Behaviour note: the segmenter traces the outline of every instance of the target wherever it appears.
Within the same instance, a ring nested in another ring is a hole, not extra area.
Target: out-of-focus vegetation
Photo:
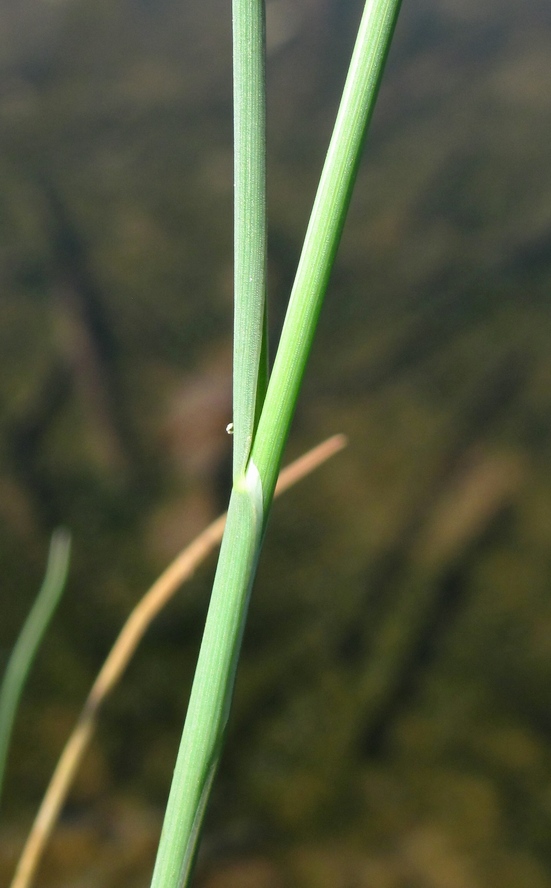
[[[551,16],[546,2],[421,0],[404,6],[290,448],[293,453],[337,430],[350,435],[349,450],[275,506],[251,609],[229,742],[209,822],[200,882],[206,888],[344,887],[541,888],[551,885],[551,593],[551,193],[549,73]],[[165,563],[226,501],[229,468],[231,273],[231,140],[230,9],[218,1],[4,0],[0,18],[0,548],[2,566],[0,640],[4,664],[40,578],[49,531],[61,521],[73,532],[74,558],[69,590],[45,644],[19,716],[0,833],[0,872],[4,881],[76,713],[127,611]],[[198,645],[211,577],[207,568],[157,622],[107,712],[43,871],[40,885],[147,885]],[[360,10],[357,2],[269,0],[269,158],[272,327],[277,333]]]

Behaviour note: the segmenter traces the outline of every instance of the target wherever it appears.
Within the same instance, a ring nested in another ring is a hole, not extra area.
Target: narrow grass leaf
[[[233,376],[234,480],[244,473],[266,385],[267,368],[266,307],[266,225],[265,114],[265,16],[263,0],[233,0],[234,106],[234,369]]]
[[[34,603],[21,631],[8,662],[0,692],[0,798],[2,793],[3,781],[10,739],[17,708],[25,682],[38,649],[64,589],[68,572],[70,553],[70,534],[65,529],[58,529],[52,534],[44,580]]]
[[[306,235],[277,352],[252,450],[252,457],[260,474],[266,503],[270,502],[318,319],[349,205],[367,127],[373,111],[384,66],[400,6],[400,0],[368,0],[365,6],[343,94]]]

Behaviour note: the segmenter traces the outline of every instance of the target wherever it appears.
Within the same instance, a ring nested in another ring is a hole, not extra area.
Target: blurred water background
[[[551,151],[551,8],[546,1],[405,0],[288,451],[289,458],[336,431],[348,434],[349,448],[276,504],[252,601],[228,742],[207,826],[197,885],[209,888],[547,888],[551,885]],[[17,723],[0,825],[0,878],[7,883],[18,850],[79,707],[128,611],[164,566],[226,503],[228,493],[232,288],[231,5],[216,0],[2,0],[0,21],[0,663],[2,667],[41,580],[50,532],[62,523],[75,540],[69,587],[32,675]],[[39,886],[147,886],[214,569],[212,559],[156,621],[106,711],[40,874]],[[362,7],[357,0],[268,0],[269,172],[271,333],[275,344]]]

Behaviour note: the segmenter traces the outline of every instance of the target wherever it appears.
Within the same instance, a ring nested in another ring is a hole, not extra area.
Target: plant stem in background
[[[45,576],[37,597],[18,638],[8,662],[0,692],[0,799],[2,794],[3,780],[10,739],[15,715],[25,681],[43,637],[61,597],[67,578],[70,554],[70,534],[64,529],[58,529],[52,534]]]

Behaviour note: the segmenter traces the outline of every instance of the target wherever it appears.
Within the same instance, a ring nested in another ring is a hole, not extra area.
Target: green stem
[[[181,888],[188,885],[191,877],[203,818],[212,782],[217,768],[227,722],[247,608],[262,536],[263,512],[259,479],[248,475],[245,487],[233,489],[208,613],[164,822],[151,888]]]
[[[153,876],[152,888],[182,888],[189,885],[206,805],[222,747],[251,587],[282,455],[319,312],[346,215],[365,132],[372,111],[400,0],[368,0],[309,226],[274,367],[258,421],[258,408],[263,399],[261,362],[266,354],[265,323],[264,45],[263,3],[259,0],[234,0],[234,27],[236,127],[236,243],[234,389],[234,483],[219,561]]]
[[[377,93],[400,5],[400,0],[368,0],[365,6],[338,114],[319,185],[291,295],[282,333],[253,445],[251,456],[261,476],[265,505],[271,501],[283,452],[329,277],[338,246],[351,196],[366,130],[374,108]]]
[[[244,474],[260,410],[258,406],[264,399],[266,383],[267,354],[265,330],[266,250],[266,208],[265,65],[265,23],[264,0],[233,0],[234,113],[234,353],[233,396],[234,452],[233,475],[235,480]]]
[[[169,798],[151,888],[179,888],[190,883],[203,816],[221,750],[227,720],[250,591],[255,573],[263,524],[263,508],[260,481],[254,469],[247,472],[247,463],[267,383],[266,254],[265,114],[265,35],[264,0],[233,0],[234,65],[235,223],[235,286],[233,414],[234,436],[233,489],[209,610]]]
[[[10,739],[16,712],[26,678],[46,630],[58,604],[65,585],[68,571],[70,552],[70,535],[65,529],[58,529],[53,533],[50,545],[45,576],[37,597],[21,631],[8,662],[0,692],[0,798],[2,793],[3,781]]]

